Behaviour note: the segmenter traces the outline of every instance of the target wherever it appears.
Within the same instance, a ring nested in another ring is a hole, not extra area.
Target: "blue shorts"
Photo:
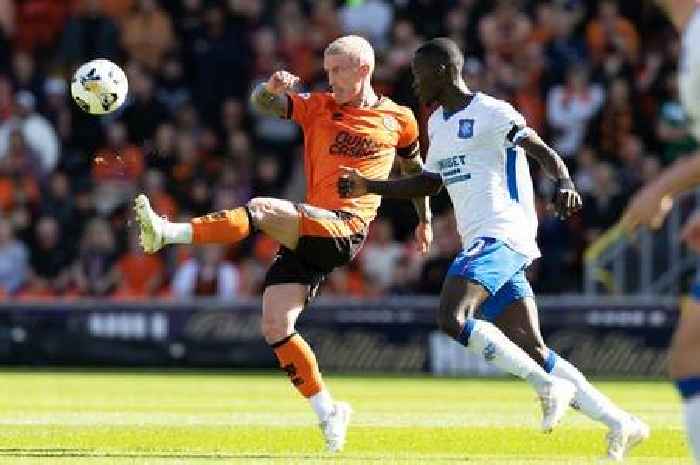
[[[511,302],[535,295],[525,275],[525,269],[529,264],[530,260],[525,256],[513,250],[500,240],[489,238],[477,238],[468,249],[462,251],[455,259],[449,269],[447,275],[460,277],[481,284],[490,294],[480,308],[481,317],[489,321],[495,320]]]

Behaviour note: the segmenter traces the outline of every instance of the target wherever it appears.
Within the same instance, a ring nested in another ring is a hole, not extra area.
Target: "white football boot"
[[[567,380],[555,377],[552,382],[543,392],[539,393],[539,398],[543,412],[542,427],[543,432],[550,433],[558,424],[566,412],[576,392],[576,388],[574,384]]]
[[[332,413],[328,417],[328,418],[320,423],[319,426],[324,436],[328,452],[338,452],[343,449],[346,439],[347,430],[352,412],[350,405],[345,402],[335,402]]]
[[[608,445],[608,449],[607,454],[609,459],[616,461],[622,461],[627,453],[634,447],[643,441],[649,438],[650,434],[650,429],[648,425],[638,418],[630,415],[620,428],[612,429],[609,431],[606,437]]]
[[[140,239],[141,245],[146,253],[155,253],[165,245],[163,236],[163,232],[166,220],[155,213],[151,207],[148,199],[143,193],[136,197],[134,204],[134,209],[136,213],[136,219],[139,225],[140,231]]]

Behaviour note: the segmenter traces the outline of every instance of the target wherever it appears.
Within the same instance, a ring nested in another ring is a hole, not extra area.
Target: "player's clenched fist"
[[[271,93],[279,95],[283,94],[294,89],[299,82],[300,78],[286,71],[277,71],[271,75],[271,76],[266,84],[266,89]]]
[[[555,189],[553,201],[554,207],[557,217],[563,220],[566,219],[582,208],[582,200],[580,195],[576,190],[572,181],[569,178],[558,180]]]
[[[357,169],[340,166],[341,175],[338,181],[338,191],[341,198],[352,198],[362,196],[368,192],[367,185],[367,179],[361,175]]]

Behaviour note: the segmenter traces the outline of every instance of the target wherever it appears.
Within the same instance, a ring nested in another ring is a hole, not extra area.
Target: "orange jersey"
[[[340,175],[340,165],[358,169],[364,176],[374,179],[386,179],[389,175],[397,152],[408,155],[418,140],[418,125],[411,110],[383,96],[372,108],[361,108],[338,105],[330,93],[312,93],[308,94],[289,94],[290,117],[302,127],[304,134],[304,157],[306,181],[306,204],[330,210],[342,210],[356,215],[369,224],[374,218],[381,201],[381,196],[370,194],[354,199],[343,199],[338,195],[337,182]]]

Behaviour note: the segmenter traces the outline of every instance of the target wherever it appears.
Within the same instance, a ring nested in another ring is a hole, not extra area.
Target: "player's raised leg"
[[[571,381],[577,387],[572,405],[592,419],[606,424],[610,430],[607,436],[609,459],[622,460],[627,451],[649,436],[649,427],[642,421],[619,408],[606,396],[593,386],[577,368],[546,346],[540,331],[538,310],[531,292],[522,292],[523,288],[530,289],[523,272],[500,289],[495,301],[510,301],[494,321],[503,332],[543,367],[545,371],[557,377]],[[510,296],[515,296],[517,300],[512,300]],[[487,312],[493,309],[487,308]]]
[[[166,245],[182,243],[202,244],[213,243],[228,244],[237,242],[245,238],[254,230],[260,230],[287,248],[286,260],[278,260],[267,274],[274,273],[278,279],[285,273],[297,273],[299,269],[289,270],[289,260],[295,260],[291,251],[297,249],[301,219],[299,211],[293,203],[282,199],[266,198],[254,198],[244,206],[195,218],[188,223],[173,223],[155,213],[145,195],[139,195],[135,201],[136,217],[140,227],[141,241],[145,251],[151,253],[156,252]],[[351,411],[348,403],[334,402],[321,377],[316,358],[310,346],[295,330],[295,323],[315,285],[291,283],[278,284],[266,285],[263,300],[262,334],[272,347],[282,369],[287,373],[296,389],[307,399],[318,416],[328,450],[334,452],[343,448]]]
[[[299,236],[300,215],[294,204],[286,200],[270,198],[253,198],[245,205],[234,209],[217,212],[193,219],[188,223],[173,223],[154,212],[147,197],[141,193],[135,200],[135,211],[140,230],[141,243],[146,253],[154,253],[169,244],[205,244],[209,243],[232,244],[246,238],[253,230],[260,230],[290,249],[296,248]]]
[[[700,356],[700,337],[700,301],[693,299],[688,305],[684,307],[670,349],[669,367],[670,375],[674,380],[683,399],[686,427],[689,442],[696,462],[700,464]]]
[[[460,277],[448,275],[443,285],[438,316],[438,325],[446,333],[474,353],[484,357],[486,361],[506,371],[527,381],[536,391],[541,400],[543,412],[542,430],[549,433],[560,421],[567,409],[573,397],[575,389],[570,382],[550,376],[529,356],[509,339],[495,326],[487,321],[473,318],[475,311],[489,296],[488,291],[481,285]]]
[[[295,388],[309,401],[320,421],[320,427],[325,438],[327,449],[332,452],[341,451],[344,445],[351,412],[350,406],[343,402],[334,402],[323,382],[316,358],[311,348],[301,335],[296,332],[295,325],[297,319],[304,307],[309,290],[308,286],[300,284],[279,284],[266,287],[263,296],[262,334],[273,349],[281,368],[286,372]]]

